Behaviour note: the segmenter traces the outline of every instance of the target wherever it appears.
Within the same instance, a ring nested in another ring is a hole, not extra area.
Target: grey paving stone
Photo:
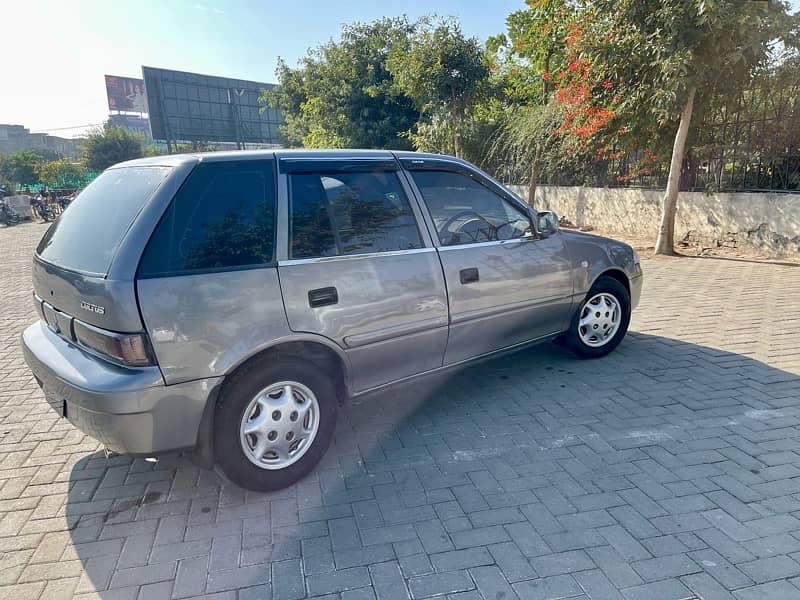
[[[480,593],[484,599],[500,599],[517,600],[517,594],[512,588],[503,571],[497,566],[484,566],[473,568],[469,571]]]
[[[557,576],[547,577],[519,582],[512,586],[521,600],[557,600],[561,598],[570,598],[578,596],[583,591],[575,579],[570,575],[559,575]]]
[[[347,568],[357,566],[364,566],[375,563],[387,561],[395,558],[395,552],[390,544],[377,544],[372,546],[353,548],[338,551],[334,551],[333,554],[337,568]]]
[[[594,562],[614,584],[619,588],[633,587],[639,585],[644,582],[641,578],[621,556],[611,547],[608,546],[606,547],[592,548],[587,550],[587,552]]]
[[[431,560],[427,554],[421,553],[401,557],[398,559],[403,575],[407,578],[432,573],[434,569],[431,563]]]
[[[677,579],[665,579],[622,590],[623,595],[626,600],[651,600],[657,598],[660,600],[688,600],[694,598],[694,594],[684,585]]]
[[[741,523],[724,511],[720,509],[716,509],[702,513],[708,520],[711,523],[732,539],[736,541],[743,541],[755,538],[757,535],[745,525]]]
[[[161,563],[150,565],[116,570],[112,576],[110,586],[111,588],[124,587],[135,585],[142,585],[162,581],[169,580],[175,577],[176,569],[176,563]]]
[[[691,552],[688,554],[704,571],[713,577],[728,590],[740,588],[753,584],[753,581],[748,577],[739,569],[713,550],[709,549]]]
[[[446,571],[457,571],[479,566],[493,564],[494,559],[488,550],[484,547],[475,547],[461,550],[452,551],[430,555],[431,562],[435,570],[439,572]]]
[[[346,569],[342,569],[328,573],[307,576],[306,581],[308,593],[313,596],[329,594],[371,585],[369,573],[366,567],[353,567]]]
[[[399,525],[395,525],[363,530],[361,533],[362,541],[365,546],[415,539],[417,535],[413,525],[409,524],[403,524]]]
[[[735,597],[731,593],[707,573],[699,573],[690,575],[681,578],[681,582],[692,591],[695,595],[704,600],[731,600]]]
[[[734,597],[738,600],[796,600],[800,599],[800,590],[787,581],[778,581],[754,586],[733,592]]]
[[[407,600],[409,597],[409,593],[401,571],[398,561],[390,561],[370,565],[369,571],[376,596],[380,600]]]
[[[271,582],[272,600],[298,600],[306,596],[304,577],[302,567],[302,563],[300,559],[293,559],[293,560],[273,562],[272,567]]]
[[[698,572],[702,570],[700,566],[688,556],[684,554],[676,554],[667,556],[632,562],[631,565],[645,581],[655,581],[669,578],[673,578]]]
[[[524,555],[529,557],[539,556],[553,552],[556,549],[551,549],[531,523],[517,523],[505,526],[506,531]]]
[[[469,518],[472,523],[473,527],[478,528],[495,525],[499,525],[524,521],[526,519],[518,509],[513,508],[501,508],[474,512],[469,515]]]
[[[583,570],[587,570],[595,568],[595,564],[584,551],[579,550],[537,557],[531,559],[531,563],[536,572],[542,577],[549,577],[549,576],[575,572]]]
[[[528,559],[524,556],[513,541],[489,546],[488,548],[497,565],[502,571],[505,578],[512,583],[527,579],[533,579],[537,576]]]
[[[647,549],[634,538],[622,527],[615,525],[614,526],[599,528],[598,532],[624,559],[629,561],[646,559],[651,557]]]
[[[470,590],[475,587],[469,575],[466,571],[448,571],[450,572],[439,573],[413,578],[408,581],[411,597],[415,599],[452,594],[458,592]]]
[[[501,526],[486,527],[456,532],[451,534],[452,542],[456,549],[460,549],[478,546],[483,546],[491,544],[511,540],[505,529]]]
[[[619,589],[607,578],[601,570],[597,569],[575,573],[573,576],[587,596],[593,600],[622,600],[623,596]]]
[[[230,590],[235,590],[265,583],[270,581],[270,568],[266,565],[254,565],[221,571],[215,571],[208,574],[206,591],[212,593]]]
[[[788,578],[800,575],[800,565],[790,557],[786,556],[775,556],[773,557],[759,559],[751,562],[738,564],[737,567],[744,573],[756,582],[761,583]]]
[[[428,521],[415,524],[415,530],[425,551],[430,554],[443,551],[452,550],[454,546],[449,535],[442,524],[437,521]]]

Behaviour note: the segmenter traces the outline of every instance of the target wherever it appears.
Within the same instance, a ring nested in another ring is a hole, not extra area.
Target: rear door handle
[[[334,305],[338,303],[338,290],[334,287],[326,287],[308,291],[308,296],[309,306],[313,308],[329,305]]]
[[[479,273],[477,268],[468,268],[460,270],[460,283],[465,284],[479,281]]]

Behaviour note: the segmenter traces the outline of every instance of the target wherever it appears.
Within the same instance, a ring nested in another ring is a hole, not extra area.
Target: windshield
[[[137,215],[170,171],[169,167],[126,167],[105,171],[83,190],[45,234],[37,248],[37,254],[44,260],[57,266],[84,273],[103,275],[107,273],[116,250]]]

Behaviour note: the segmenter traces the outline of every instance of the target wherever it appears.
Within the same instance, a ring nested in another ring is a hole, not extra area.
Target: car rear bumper
[[[22,344],[25,360],[43,391],[48,404],[60,415],[66,417],[75,427],[99,441],[112,451],[142,455],[154,455],[195,446],[204,409],[212,391],[222,378],[211,378],[166,386],[158,367],[134,368],[120,367],[95,357],[76,347],[54,333],[40,320],[27,328],[22,335]]]

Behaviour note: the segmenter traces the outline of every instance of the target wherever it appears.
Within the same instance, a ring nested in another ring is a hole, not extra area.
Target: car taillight
[[[155,364],[147,335],[143,333],[131,334],[124,334],[106,331],[74,320],[73,329],[76,340],[81,345],[106,357],[115,362],[128,366],[147,366]]]

